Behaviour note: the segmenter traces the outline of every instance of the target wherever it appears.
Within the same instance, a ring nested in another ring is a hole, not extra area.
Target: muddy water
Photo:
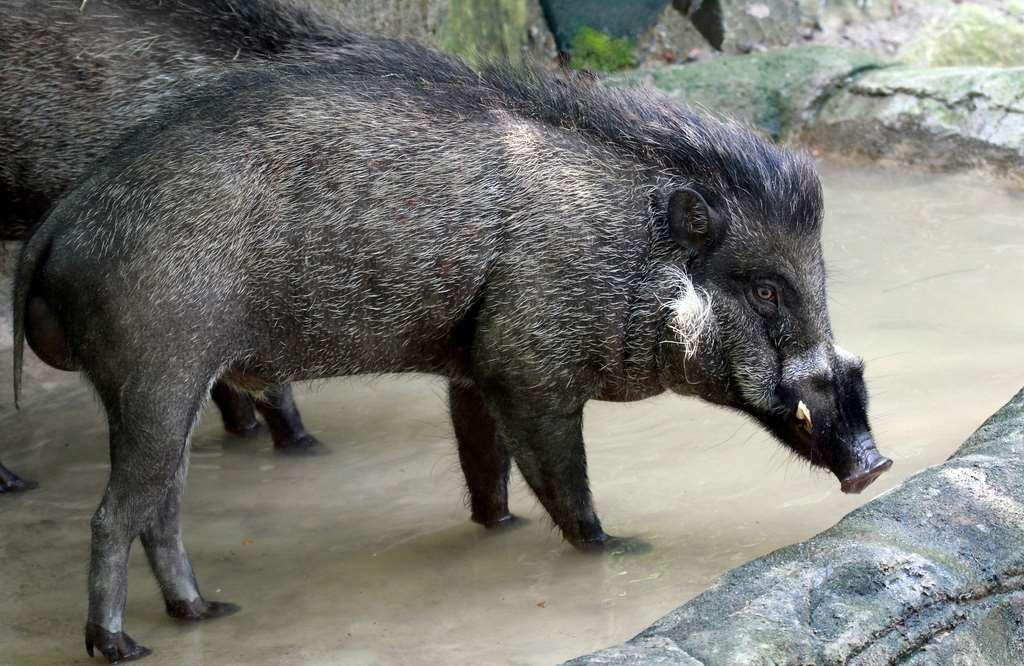
[[[531,520],[519,529],[493,535],[469,523],[439,382],[425,378],[344,379],[300,392],[300,404],[310,429],[334,448],[332,456],[289,461],[273,455],[267,437],[239,441],[223,434],[211,413],[197,429],[185,515],[185,534],[205,593],[243,605],[242,614],[197,627],[168,620],[139,548],[133,553],[127,628],[156,652],[150,663],[551,663],[628,638],[658,616],[702,591],[723,571],[781,546],[810,536],[915,471],[941,461],[988,415],[1024,383],[1024,269],[1024,198],[975,181],[823,166],[828,210],[826,241],[836,339],[865,356],[878,444],[896,463],[892,471],[860,497],[842,496],[834,479],[794,461],[750,422],[696,401],[668,396],[632,405],[591,404],[585,423],[593,490],[608,531],[642,536],[655,546],[650,554],[627,557],[582,556],[564,545],[517,478],[512,510]],[[0,500],[0,658],[31,663],[84,662],[80,630],[84,618],[88,520],[107,478],[105,428],[93,396],[74,376],[53,371],[32,364],[24,410],[0,412],[4,463],[45,485],[36,492]],[[9,377],[10,358],[0,355],[0,376]],[[6,380],[0,386],[1,404],[11,404]]]

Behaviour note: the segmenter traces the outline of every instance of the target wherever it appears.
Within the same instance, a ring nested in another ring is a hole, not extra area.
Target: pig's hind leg
[[[92,520],[92,542],[89,581],[89,610],[85,633],[86,649],[91,656],[96,648],[111,662],[132,660],[146,656],[150,651],[134,642],[122,628],[127,592],[127,560],[132,542],[141,535],[171,614],[213,617],[234,610],[233,606],[212,604],[201,599],[180,537],[178,505],[184,484],[190,433],[210,384],[201,373],[191,374],[183,368],[135,368],[127,381],[113,373],[101,373],[107,378],[97,381],[97,373],[89,373],[106,407],[110,434],[111,473],[104,497]]]
[[[489,528],[507,526],[518,520],[508,511],[508,484],[511,462],[510,455],[506,447],[498,440],[495,423],[479,390],[473,385],[451,381],[449,385],[449,404],[461,465],[466,481],[472,520]]]
[[[163,595],[168,615],[182,620],[195,621],[220,617],[239,611],[238,605],[224,602],[206,601],[199,591],[191,563],[182,540],[180,525],[180,504],[185,485],[188,463],[188,446],[182,454],[173,482],[149,524],[140,535],[146,555]]]
[[[267,424],[273,439],[275,451],[289,455],[316,455],[329,452],[329,449],[306,431],[294,399],[290,384],[280,384],[270,388],[261,400],[256,400],[255,405]]]

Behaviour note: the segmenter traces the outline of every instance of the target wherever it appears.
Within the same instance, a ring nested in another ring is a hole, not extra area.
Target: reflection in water
[[[1024,373],[1024,315],[1019,294],[1024,248],[1023,199],[968,180],[826,167],[826,244],[836,339],[866,357],[877,440],[896,465],[861,497],[843,496],[835,479],[795,461],[750,421],[692,400],[669,396],[632,404],[590,404],[586,426],[593,492],[609,533],[641,535],[655,546],[651,553],[627,558],[579,555],[564,545],[518,479],[512,509],[530,521],[511,532],[489,533],[469,522],[439,381],[426,378],[344,379],[299,394],[307,425],[334,450],[328,457],[292,460],[274,457],[267,437],[243,441],[225,436],[210,413],[196,431],[184,529],[204,592],[242,604],[242,614],[199,627],[168,621],[139,547],[134,554],[127,627],[168,662],[408,663],[549,663],[626,639],[665,612],[703,590],[723,571],[786,544],[807,538],[911,473],[944,460],[964,437],[1020,387]],[[79,632],[85,615],[89,517],[106,479],[106,429],[94,398],[77,378],[35,364],[31,365],[23,411],[0,411],[4,461],[44,486],[24,496],[0,498],[0,643],[12,659],[60,660],[83,656]],[[10,388],[4,380],[0,400],[10,405]],[[10,376],[10,358],[2,355],[3,377]]]

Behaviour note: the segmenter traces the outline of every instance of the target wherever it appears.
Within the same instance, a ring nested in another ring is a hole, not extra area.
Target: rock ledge
[[[572,660],[569,664],[677,664],[689,666],[776,664],[809,665],[844,664],[857,665],[958,663],[974,665],[1024,663],[1024,457],[1024,389],[976,431],[946,463],[920,472],[902,485],[849,514],[834,527],[805,542],[789,546],[726,573],[712,588],[674,611],[625,644]]]

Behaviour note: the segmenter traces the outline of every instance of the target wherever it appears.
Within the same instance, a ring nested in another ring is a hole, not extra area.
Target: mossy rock
[[[514,63],[521,62],[529,34],[527,4],[524,0],[449,0],[448,13],[438,42],[441,49],[459,56],[472,65],[489,60],[507,60]]]
[[[901,58],[909,63],[926,66],[950,66],[971,65],[994,66],[1024,66],[1024,15],[1017,15],[1013,12],[1004,12],[981,5],[964,4],[955,7],[939,21],[925,29],[900,52]]]
[[[743,56],[724,56],[705,62],[654,68],[611,77],[606,81],[610,85],[632,86],[648,84],[688,103],[719,114],[731,116],[753,125],[774,139],[783,139],[806,121],[840,83],[852,75],[884,64],[871,55],[859,51],[822,46],[809,46]]]

